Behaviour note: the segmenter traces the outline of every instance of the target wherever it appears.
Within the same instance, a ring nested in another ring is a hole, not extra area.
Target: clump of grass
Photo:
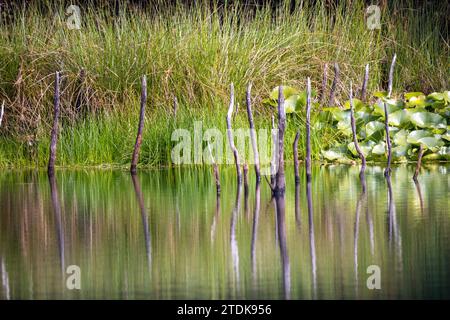
[[[27,9],[13,11],[13,18],[0,21],[0,98],[6,101],[5,116],[0,133],[0,164],[45,164],[47,159],[47,143],[52,114],[53,72],[62,69],[62,134],[58,155],[59,164],[74,164],[127,163],[135,135],[140,76],[147,73],[149,102],[144,140],[140,162],[147,165],[167,164],[170,156],[172,120],[168,115],[173,95],[178,98],[183,114],[178,117],[178,126],[190,126],[198,118],[208,119],[213,126],[221,128],[228,100],[228,85],[233,82],[243,101],[246,84],[252,80],[256,121],[270,126],[269,111],[260,104],[267,91],[280,84],[303,88],[306,77],[312,77],[313,87],[320,88],[323,63],[338,61],[341,71],[338,99],[345,100],[348,94],[345,89],[349,80],[360,84],[366,62],[371,64],[369,91],[380,90],[383,83],[385,63],[395,50],[398,58],[394,87],[400,90],[438,91],[448,88],[449,43],[446,26],[439,22],[442,17],[434,13],[444,11],[444,6],[405,9],[405,4],[382,8],[382,30],[369,31],[364,20],[365,8],[363,1],[355,1],[350,4],[338,4],[330,8],[318,2],[306,2],[302,8],[291,10],[287,1],[275,9],[268,6],[250,8],[237,4],[220,7],[204,3],[187,7],[180,3],[168,6],[161,10],[143,10],[122,3],[118,12],[109,7],[81,6],[81,30],[70,30],[66,27],[63,2],[28,5]],[[318,156],[320,149],[333,142],[333,132],[313,138],[313,155]],[[79,93],[85,96],[81,116],[75,112]],[[293,135],[297,128],[288,128],[286,139]],[[80,69],[86,72],[84,82],[80,84]]]

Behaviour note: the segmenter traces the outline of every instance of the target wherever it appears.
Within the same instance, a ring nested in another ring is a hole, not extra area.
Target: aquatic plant
[[[403,99],[388,98],[386,92],[377,92],[373,95],[378,99],[372,104],[367,104],[358,99],[354,99],[356,125],[362,151],[369,160],[375,161],[384,159],[386,153],[384,120],[385,114],[383,106],[385,102],[387,106],[390,135],[393,142],[393,158],[398,162],[417,159],[419,149],[422,148],[424,153],[423,160],[450,160],[450,128],[447,124],[450,116],[450,91],[436,92],[426,95],[421,92],[406,92]],[[321,151],[323,158],[330,161],[345,161],[358,156],[353,141],[351,143],[350,102],[346,101],[343,107],[327,107],[322,110],[332,115],[332,124],[345,139],[343,143],[326,150]]]

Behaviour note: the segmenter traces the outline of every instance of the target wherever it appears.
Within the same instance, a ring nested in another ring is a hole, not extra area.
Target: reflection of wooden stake
[[[297,184],[300,182],[299,171],[298,149],[299,132],[300,131],[297,131],[293,144],[293,148],[294,164],[295,182]]]
[[[420,172],[421,165],[423,153],[424,153],[423,145],[421,144],[419,148],[418,158],[416,167],[415,172],[413,178],[413,180],[417,182],[419,180],[417,179]]]
[[[257,183],[261,182],[260,181],[259,156],[256,138],[256,132],[254,126],[253,117],[251,107],[251,83],[249,83],[247,89],[246,95],[247,113],[249,122],[250,130],[250,135],[252,146],[254,156],[256,180]]]
[[[335,95],[337,87],[339,80],[339,75],[340,71],[338,63],[335,63],[334,66],[334,77],[331,89],[329,101],[329,104],[332,106],[336,104],[335,97]]]
[[[234,106],[234,89],[233,82],[230,86],[230,102],[228,111],[226,119],[227,127],[227,133],[230,147],[233,153],[235,162],[237,177],[238,184],[241,184],[242,180],[240,169],[239,159],[239,155],[234,143],[231,125],[232,118]]]
[[[54,167],[56,159],[56,153],[58,138],[58,122],[60,110],[60,73],[56,71],[55,78],[54,101],[54,116],[52,129],[51,134],[50,152],[48,166],[48,175],[53,177],[54,173]]]
[[[369,64],[366,64],[364,76],[361,92],[361,101],[365,102],[366,100],[366,95],[368,83],[369,77]]]
[[[277,196],[284,196],[285,188],[285,183],[284,160],[284,140],[286,120],[286,116],[285,112],[284,103],[283,87],[279,85],[278,100],[278,159],[277,174],[276,172],[274,195]]]
[[[387,166],[384,173],[386,177],[387,176],[390,175],[391,169],[391,159],[392,157],[391,144],[389,132],[389,118],[388,114],[387,105],[385,102],[384,105],[385,121],[386,141],[388,151]],[[393,83],[393,78],[394,68],[396,60],[396,54],[394,54],[391,65],[389,74],[388,91],[388,98],[392,97],[391,96]]]
[[[355,148],[362,162],[362,166],[361,171],[364,171],[365,169],[366,164],[366,160],[364,155],[360,148],[357,137],[356,126],[355,122],[353,100],[352,84],[350,81],[350,106],[351,124],[353,139],[353,143],[354,141]]]
[[[141,99],[140,111],[140,115],[137,136],[134,149],[134,151],[132,157],[131,166],[130,170],[131,174],[136,174],[136,169],[138,161],[140,148],[141,147],[142,139],[142,134],[144,123],[145,113],[145,109],[147,97],[147,85],[146,78],[145,74],[142,78]]]
[[[311,84],[309,76],[307,79],[307,94],[306,115],[306,155],[305,159],[306,171],[307,181],[311,181],[311,154],[310,123],[311,101]]]

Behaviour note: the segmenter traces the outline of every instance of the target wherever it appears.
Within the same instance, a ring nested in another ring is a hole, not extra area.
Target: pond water
[[[45,171],[31,171],[3,170],[0,174],[0,299],[198,299],[354,299],[450,298],[450,221],[448,164],[425,164],[417,185],[411,178],[415,167],[406,165],[393,168],[390,184],[384,179],[382,167],[372,166],[366,169],[366,193],[362,192],[358,167],[340,166],[314,166],[311,187],[311,212],[308,211],[304,171],[296,194],[292,167],[287,168],[287,186],[284,212],[277,210],[267,183],[264,178],[257,192],[251,167],[248,193],[242,188],[238,196],[233,166],[221,170],[222,194],[217,202],[212,169],[171,169],[140,171],[134,181],[128,172],[117,170],[58,170],[54,180],[49,180]],[[71,265],[78,265],[81,271],[81,290],[70,290],[66,287],[67,269]],[[381,288],[371,290],[367,288],[368,268],[371,264],[379,267]]]

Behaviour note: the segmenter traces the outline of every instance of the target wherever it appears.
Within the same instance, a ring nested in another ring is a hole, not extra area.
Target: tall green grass
[[[171,145],[170,136],[175,124],[170,115],[173,95],[181,105],[176,126],[190,128],[195,120],[206,119],[211,125],[224,129],[224,118],[229,100],[228,84],[233,81],[243,114],[245,85],[252,80],[255,114],[259,125],[270,126],[270,111],[261,105],[261,101],[271,89],[280,83],[304,89],[306,76],[312,77],[313,87],[320,89],[323,63],[337,61],[342,69],[337,99],[346,100],[349,81],[361,83],[365,63],[371,65],[369,91],[381,89],[390,57],[396,51],[398,58],[394,86],[398,90],[440,90],[449,88],[449,47],[447,29],[436,13],[445,11],[445,5],[415,9],[393,5],[383,8],[381,30],[370,31],[366,26],[364,3],[360,0],[330,8],[318,2],[309,3],[291,12],[287,1],[276,9],[263,6],[250,9],[237,4],[220,7],[207,2],[189,7],[178,4],[159,10],[142,10],[123,4],[117,15],[111,10],[90,6],[81,7],[81,30],[70,30],[66,27],[63,4],[50,2],[40,6],[30,4],[25,11],[14,11],[13,19],[0,21],[0,98],[6,102],[5,118],[0,131],[0,165],[45,165],[47,158],[47,148],[52,114],[53,72],[63,70],[61,123],[62,133],[58,153],[58,164],[66,165],[127,164],[135,137],[140,77],[147,73],[149,95],[141,163],[149,165],[168,164]],[[314,155],[334,141],[333,132],[314,132]],[[86,102],[82,104],[83,116],[75,115],[75,105],[80,91],[79,74],[81,69],[86,70],[86,78],[82,87]],[[238,117],[237,126],[245,126],[245,113]],[[297,130],[291,124],[287,139]]]

